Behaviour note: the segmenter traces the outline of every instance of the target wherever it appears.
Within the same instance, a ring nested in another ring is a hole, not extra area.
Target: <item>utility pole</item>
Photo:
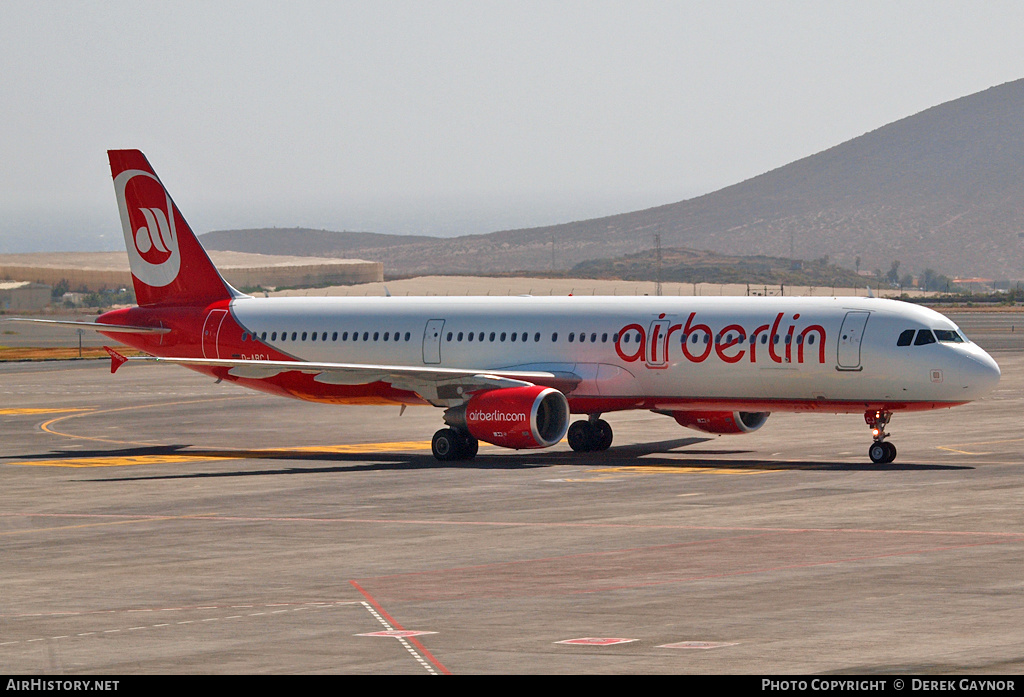
[[[661,249],[661,241],[660,234],[655,234],[656,252],[656,296],[662,296],[661,271],[662,258]]]

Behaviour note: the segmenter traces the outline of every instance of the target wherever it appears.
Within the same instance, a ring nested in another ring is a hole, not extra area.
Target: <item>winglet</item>
[[[128,360],[127,358],[110,347],[104,346],[104,350],[111,356],[111,374],[115,374],[118,368]]]

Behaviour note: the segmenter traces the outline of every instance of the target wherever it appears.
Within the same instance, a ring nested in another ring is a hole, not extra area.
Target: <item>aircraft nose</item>
[[[979,350],[975,353],[962,355],[960,361],[960,374],[965,388],[972,399],[977,399],[992,391],[999,382],[1001,375],[1000,367],[988,353]]]

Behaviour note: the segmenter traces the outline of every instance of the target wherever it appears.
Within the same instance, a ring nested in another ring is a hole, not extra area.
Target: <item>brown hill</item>
[[[387,273],[445,272],[481,273],[497,271],[567,269],[582,261],[636,253],[653,247],[653,234],[660,234],[662,245],[706,250],[737,255],[764,255],[816,259],[827,255],[835,262],[852,268],[860,256],[861,268],[887,270],[895,259],[901,261],[901,271],[919,272],[929,267],[944,274],[1009,279],[1024,279],[1024,80],[1019,80],[933,107],[834,147],[740,183],[694,199],[630,213],[560,225],[446,239],[379,236],[351,240],[344,253],[384,262]]]
[[[633,281],[655,281],[683,283],[762,283],[817,287],[834,286],[855,288],[876,285],[875,279],[865,279],[854,272],[829,263],[827,257],[809,261],[793,261],[789,259],[762,255],[746,256],[727,255],[689,249],[667,248],[661,250],[660,266],[655,251],[649,250],[612,259],[597,259],[581,262],[564,274],[570,278],[619,279]]]
[[[364,249],[386,249],[391,246],[436,241],[437,238],[422,236],[394,235],[366,232],[337,232],[305,228],[265,228],[257,229],[215,231],[202,235],[203,246],[210,250],[235,251],[273,255],[298,256],[314,256],[343,258]]]

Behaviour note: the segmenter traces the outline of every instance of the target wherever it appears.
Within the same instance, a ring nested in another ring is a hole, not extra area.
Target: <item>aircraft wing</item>
[[[541,385],[570,393],[581,381],[581,377],[569,372],[447,368],[424,366],[406,366],[237,359],[184,358],[147,356],[125,358],[112,349],[106,348],[112,359],[112,373],[125,361],[151,361],[169,363],[190,367],[227,368],[227,373],[234,377],[252,379],[267,379],[283,373],[296,372],[314,375],[314,381],[334,385],[360,385],[384,381],[397,389],[414,392],[437,406],[453,406],[463,403],[475,392],[516,386]]]

